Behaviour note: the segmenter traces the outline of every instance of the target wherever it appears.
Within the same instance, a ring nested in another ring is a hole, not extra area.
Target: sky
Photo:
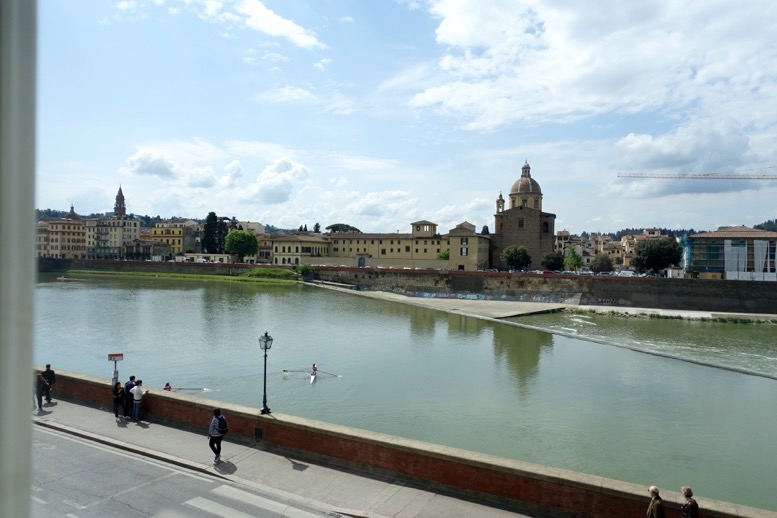
[[[204,219],[208,213],[287,228],[345,223],[367,232],[409,232],[412,221],[431,220],[442,234],[464,221],[493,230],[497,196],[507,196],[526,161],[543,192],[543,211],[556,214],[556,231],[607,232],[643,227],[712,230],[724,225],[754,225],[777,217],[777,180],[626,179],[617,173],[726,173],[777,174],[777,3],[765,0],[743,2],[662,0],[575,2],[544,0],[38,0],[36,207],[87,213],[111,212],[120,186],[130,214]]]

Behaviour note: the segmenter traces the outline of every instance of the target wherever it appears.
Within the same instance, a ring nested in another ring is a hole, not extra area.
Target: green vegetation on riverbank
[[[154,272],[125,272],[109,271],[87,270],[67,270],[68,275],[76,274],[138,277],[159,278],[229,282],[243,282],[269,284],[284,285],[292,284],[297,282],[298,274],[293,271],[285,269],[267,268],[254,268],[236,276],[176,273]]]

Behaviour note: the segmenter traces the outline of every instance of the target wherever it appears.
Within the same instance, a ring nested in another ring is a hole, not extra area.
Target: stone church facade
[[[509,269],[507,265],[503,264],[500,257],[503,250],[510,245],[522,246],[526,248],[532,260],[530,268],[540,270],[542,258],[554,251],[555,221],[557,215],[542,211],[542,191],[537,181],[532,178],[530,165],[526,162],[523,166],[521,176],[513,185],[506,201],[500,192],[496,202],[496,209],[494,231],[491,236],[490,257],[491,266],[500,270]]]

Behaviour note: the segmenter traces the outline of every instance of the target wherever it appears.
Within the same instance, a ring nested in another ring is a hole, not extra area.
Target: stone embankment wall
[[[317,268],[316,277],[321,280],[355,285],[360,289],[370,289],[406,293],[410,295],[452,298],[463,297],[525,301],[590,305],[746,313],[777,314],[777,283],[760,281],[738,281],[641,277],[523,274],[480,272],[445,272],[421,270],[388,270]]]
[[[228,439],[261,448],[274,449],[283,454],[291,453],[319,462],[411,481],[431,490],[444,491],[536,516],[622,517],[644,515],[649,499],[644,486],[487,455],[276,413],[264,416],[255,408],[228,404],[173,392],[151,391],[143,400],[143,413],[149,421],[202,433],[212,414],[212,408],[219,405],[229,420],[230,430]],[[57,370],[57,396],[63,399],[112,411],[111,385],[109,380]],[[704,498],[704,513],[707,518],[764,518],[775,513]],[[681,495],[667,491],[664,495],[667,518],[680,518]]]
[[[327,267],[315,267],[315,276],[318,280],[356,286],[358,289],[391,291],[410,295],[452,298],[461,297],[622,307],[689,310],[719,312],[777,314],[777,283],[764,281],[739,281],[696,279],[674,279],[643,277],[588,276],[498,273],[494,272],[457,272],[453,271]],[[258,266],[241,264],[168,263],[133,261],[48,260],[41,263],[41,270],[60,271],[71,269],[81,270],[236,275]]]

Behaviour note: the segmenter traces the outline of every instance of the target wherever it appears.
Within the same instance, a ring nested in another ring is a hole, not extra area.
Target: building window
[[[386,255],[386,249],[381,249],[381,255]]]
[[[406,246],[405,248],[405,252],[408,253],[410,252],[410,246]]]
[[[524,228],[524,219],[522,218],[520,219],[518,219],[518,228]]]
[[[415,254],[418,254],[418,248],[415,249]]]
[[[468,256],[468,248],[466,247],[462,247],[460,250],[460,255],[463,256]]]
[[[468,243],[468,238],[464,237],[463,236],[460,240],[460,244],[465,245],[469,244]]]

